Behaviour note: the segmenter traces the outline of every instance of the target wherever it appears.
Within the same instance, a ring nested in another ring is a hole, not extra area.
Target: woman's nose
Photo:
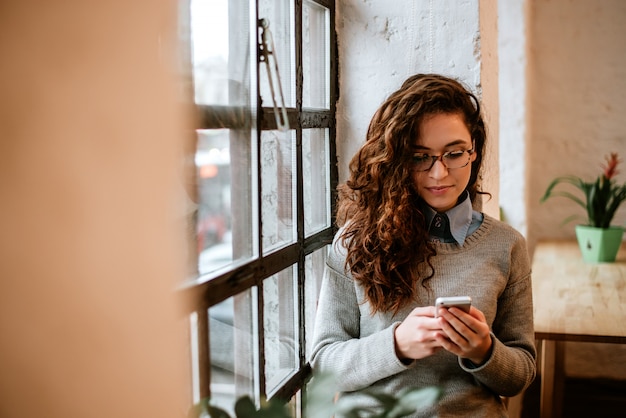
[[[437,159],[434,163],[429,172],[430,177],[435,178],[443,178],[447,176],[448,172],[448,170],[444,163],[443,163],[441,159]]]

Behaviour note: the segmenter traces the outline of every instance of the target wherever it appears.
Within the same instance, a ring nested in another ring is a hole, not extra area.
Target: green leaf
[[[578,189],[584,193],[582,194],[586,194],[586,183],[581,180],[580,178],[572,176],[562,176],[554,179],[549,185],[545,193],[540,200],[543,203],[548,199],[552,197],[564,197],[569,199],[573,201],[584,208],[586,208],[586,205],[583,200],[569,192],[565,191],[555,191],[554,188],[558,185],[562,183],[570,184]]]
[[[236,417],[241,418],[251,418],[257,416],[257,412],[255,404],[249,396],[243,396],[238,399],[235,404],[235,413]]]
[[[389,410],[396,402],[396,398],[388,394],[380,392],[380,393],[369,391],[364,391],[364,393],[373,398],[382,406],[384,410]]]
[[[615,186],[612,190],[612,198],[609,203],[608,203],[604,221],[605,227],[609,227],[614,216],[616,212],[619,207],[626,199],[626,184],[620,186]]]
[[[413,413],[419,410],[427,408],[433,405],[439,398],[441,393],[440,389],[433,387],[425,387],[427,388],[415,389],[409,389],[401,394],[396,405],[386,416],[389,418],[399,418]]]
[[[435,403],[440,394],[440,389],[432,387],[405,390],[396,395],[370,390],[366,390],[361,393],[374,401],[374,405],[364,406],[349,398],[341,398],[336,402],[332,402],[337,392],[335,378],[329,374],[324,375],[315,375],[306,388],[304,401],[306,402],[306,418],[327,418],[337,414],[347,418],[360,418],[364,416],[369,416],[373,418],[400,418],[412,414],[418,410],[430,407]],[[284,401],[277,399],[261,402],[261,407],[257,410],[255,403],[249,396],[243,396],[237,400],[234,407],[236,418],[291,418]],[[210,405],[210,398],[205,398],[191,408],[187,418],[200,418],[208,415],[211,418],[230,418],[227,412],[217,407]]]
[[[230,418],[230,415],[224,410],[220,408],[215,406],[209,405],[207,409],[208,415],[211,418]]]
[[[593,183],[588,183],[575,176],[565,176],[557,177],[550,183],[540,201],[543,203],[548,199],[554,197],[564,197],[574,202],[585,209],[588,225],[603,228],[609,227],[614,216],[619,207],[626,199],[626,184],[619,186],[613,180],[601,175]],[[575,187],[582,192],[583,198],[575,195],[568,191],[555,189],[561,184],[563,184]],[[578,216],[573,216],[568,218],[561,224],[566,224]]]
[[[291,418],[283,400],[277,399],[273,399],[269,401],[261,401],[261,407],[257,410],[253,401],[249,396],[245,396],[238,399],[235,405],[235,414],[237,418]]]
[[[260,418],[291,418],[285,404],[282,400],[272,399],[271,401],[263,403],[256,416]]]
[[[192,406],[188,412],[188,418],[199,418],[205,416],[212,418],[230,418],[229,414],[224,410],[220,408],[210,404],[210,398],[207,397],[202,399],[196,404]]]
[[[598,226],[599,222],[596,215],[595,204],[596,194],[598,187],[598,181],[595,182],[597,183],[590,185],[587,191],[587,203],[586,207],[589,219],[589,223],[594,226]]]
[[[398,418],[410,415],[421,409],[427,408],[433,405],[439,397],[441,391],[438,388],[432,387],[418,389],[414,388],[400,392],[397,396],[381,392],[367,391],[362,391],[361,394],[369,397],[376,401],[374,405],[368,406],[364,406],[349,398],[341,398],[337,404],[336,412],[343,417],[354,418],[358,418],[366,415],[375,418]]]
[[[581,199],[574,195],[568,192],[562,191],[556,191],[551,193],[549,197],[563,197],[567,198],[571,200],[586,210],[587,206],[585,202]]]
[[[189,418],[199,418],[202,414],[204,410],[201,404],[196,404],[189,408],[189,410],[187,416]]]
[[[561,226],[565,225],[577,219],[580,219],[584,224],[585,222],[587,223],[591,226],[588,219],[589,218],[583,217],[580,215],[571,215],[566,218],[561,222]]]
[[[339,391],[336,382],[335,376],[331,373],[315,373],[306,387],[306,395],[304,398],[307,414],[306,412],[306,418],[327,418],[334,415],[336,406],[334,400],[336,395]]]

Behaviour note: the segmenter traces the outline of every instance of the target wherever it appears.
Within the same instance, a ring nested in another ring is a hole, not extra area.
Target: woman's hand
[[[439,310],[438,326],[443,332],[438,333],[435,338],[438,344],[448,351],[458,356],[469,360],[476,365],[482,364],[487,358],[491,350],[492,342],[489,326],[486,322],[484,314],[479,310],[472,306],[468,314],[457,308],[453,308],[447,309],[443,308]]]
[[[441,343],[437,341],[437,335],[442,333],[439,320],[434,318],[435,308],[431,306],[429,307],[419,307],[414,309],[395,330],[395,342],[396,352],[399,358],[403,361],[425,358],[433,354],[437,351],[441,349]]]

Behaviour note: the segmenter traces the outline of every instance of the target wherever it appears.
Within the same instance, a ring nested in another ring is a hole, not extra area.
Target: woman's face
[[[468,184],[471,175],[472,163],[476,158],[476,153],[470,153],[468,165],[459,168],[449,169],[442,163],[441,159],[436,161],[429,171],[419,171],[414,168],[412,172],[412,178],[417,192],[426,203],[438,212],[444,212],[455,206],[459,197],[464,191]],[[470,133],[461,114],[436,114],[426,117],[420,125],[418,139],[413,153],[417,156],[439,156],[448,152],[471,150],[473,146]],[[468,158],[466,154],[463,158]]]

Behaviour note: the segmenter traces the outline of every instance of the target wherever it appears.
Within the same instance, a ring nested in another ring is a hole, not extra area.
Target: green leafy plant
[[[400,392],[397,396],[387,394],[368,391],[363,392],[363,394],[375,400],[375,405],[366,407],[357,405],[353,403],[342,403],[340,398],[336,405],[336,412],[341,416],[347,418],[359,418],[365,416],[376,418],[398,418],[405,417],[421,409],[431,406],[438,398],[440,393],[438,389],[433,387],[414,389],[409,388]]]
[[[401,418],[413,413],[418,410],[432,406],[440,396],[439,388],[430,387],[418,389],[407,389],[401,392],[397,396],[371,391],[363,391],[362,394],[373,399],[375,405],[366,407],[340,398],[337,402],[333,402],[334,396],[337,392],[334,377],[329,374],[321,374],[315,376],[308,388],[305,401],[307,418],[327,418],[336,414],[349,418],[359,418],[366,413],[373,418]],[[248,396],[244,396],[237,399],[234,409],[235,418],[292,418],[285,405],[285,401],[277,399],[265,400],[261,402],[261,406],[257,409],[252,399]],[[206,398],[191,408],[188,414],[188,418],[231,418],[228,412],[212,404],[210,398]]]
[[[602,228],[606,228],[610,227],[614,216],[618,208],[626,199],[626,183],[618,185],[614,177],[618,174],[617,167],[620,161],[617,153],[611,153],[606,159],[606,166],[602,167],[604,172],[591,182],[586,182],[579,177],[571,175],[563,176],[555,178],[550,184],[540,202],[544,202],[549,198],[558,196],[567,198],[573,201],[585,209],[587,216],[587,225]],[[567,191],[561,190],[555,190],[556,186],[563,183],[568,184],[577,188],[583,193],[582,198]],[[576,214],[565,219],[563,222],[565,224],[578,217]]]
[[[234,408],[236,418],[291,418],[288,412],[284,402],[277,399],[273,399],[269,401],[263,401],[260,408],[257,409],[252,399],[248,396],[244,396],[237,399]],[[204,398],[197,404],[192,407],[188,414],[188,418],[232,418],[227,411],[219,407],[212,404],[210,398]]]

